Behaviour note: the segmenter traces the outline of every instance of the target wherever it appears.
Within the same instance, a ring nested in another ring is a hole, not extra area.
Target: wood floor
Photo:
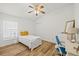
[[[0,48],[0,56],[53,56],[57,55],[55,49],[55,45],[49,42],[45,41],[42,42],[44,43],[40,46],[36,48],[32,51],[26,46],[20,43],[15,44],[3,47]]]

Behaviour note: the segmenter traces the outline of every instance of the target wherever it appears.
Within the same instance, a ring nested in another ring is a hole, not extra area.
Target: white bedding
[[[40,37],[39,36],[29,35],[27,36],[20,36],[19,38],[19,42],[20,42],[29,47],[29,49],[33,49],[37,47],[42,44],[42,41]]]
[[[30,41],[35,41],[36,39],[40,39],[40,37],[39,36],[29,35],[27,36],[22,36],[18,37],[21,39],[25,39],[23,40],[28,39]]]

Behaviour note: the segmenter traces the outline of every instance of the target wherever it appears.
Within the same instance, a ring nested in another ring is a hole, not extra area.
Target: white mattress
[[[27,36],[20,36],[19,38],[23,40],[24,39],[25,40],[26,39],[31,41],[35,41],[36,39],[40,39],[40,36],[29,35]]]

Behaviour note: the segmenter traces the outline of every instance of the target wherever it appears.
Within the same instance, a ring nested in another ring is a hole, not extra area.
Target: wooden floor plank
[[[45,41],[43,41],[43,44],[36,48],[32,51],[26,46],[20,43],[15,44],[3,47],[0,48],[0,55],[3,56],[50,56],[55,55],[54,49],[55,51],[55,45],[52,43]]]

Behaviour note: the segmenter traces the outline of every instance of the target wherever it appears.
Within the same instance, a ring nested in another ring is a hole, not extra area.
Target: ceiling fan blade
[[[42,4],[40,7],[41,9],[45,7],[43,6]]]
[[[31,5],[28,7],[33,8],[35,8],[31,6]]]
[[[43,11],[40,12],[43,14],[45,14],[45,12]]]
[[[32,11],[27,12],[30,13],[34,11]]]

